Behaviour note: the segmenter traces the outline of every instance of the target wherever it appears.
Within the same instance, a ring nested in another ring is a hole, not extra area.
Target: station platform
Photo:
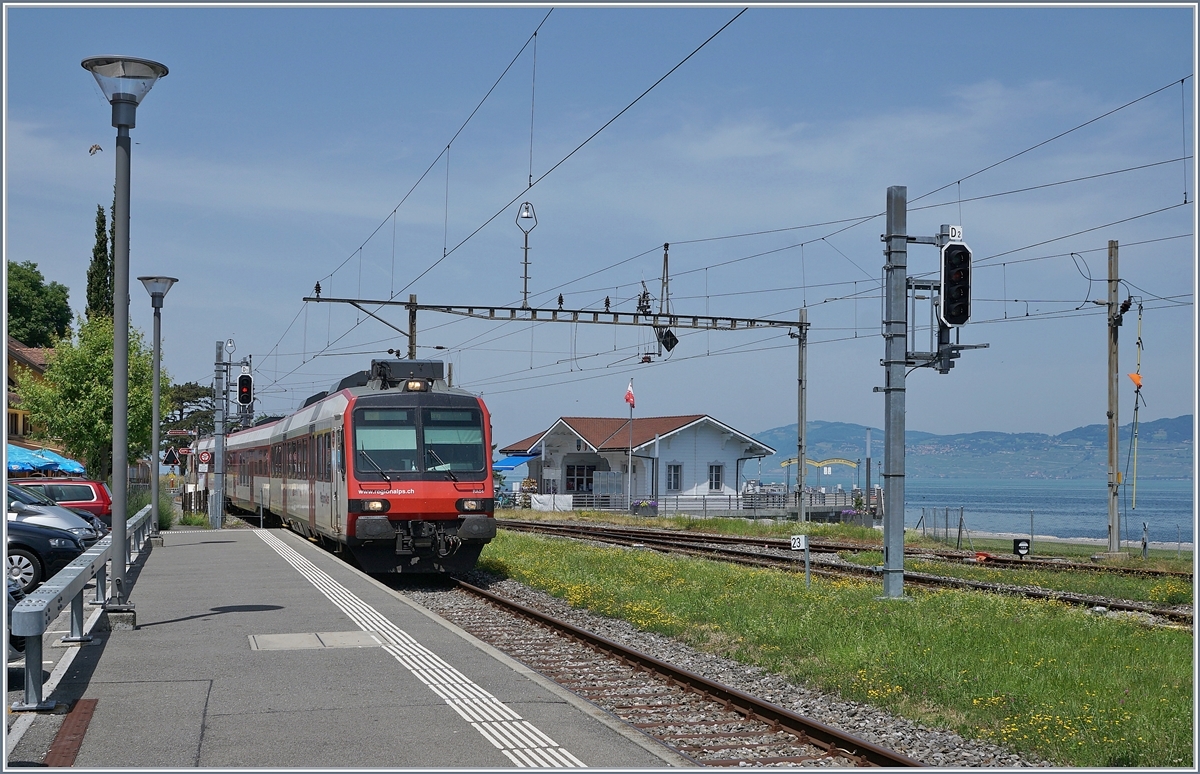
[[[645,769],[688,765],[684,760],[581,699],[409,601],[404,596],[289,531],[252,529],[169,530],[128,571],[135,626],[122,628],[120,618],[95,612],[92,643],[62,647],[63,618],[44,636],[45,671],[59,673],[43,696],[68,713],[7,713],[6,767],[72,765],[77,768],[300,768],[471,769],[524,767]],[[23,684],[22,672],[9,666],[9,704]]]

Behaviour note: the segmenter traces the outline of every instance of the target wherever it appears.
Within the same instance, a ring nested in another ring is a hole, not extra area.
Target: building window
[[[596,469],[596,465],[566,465],[566,478],[565,483],[567,492],[589,493],[593,491],[593,475]]]
[[[708,468],[708,482],[710,491],[723,491],[723,465],[710,464]]]
[[[15,412],[8,412],[8,436],[15,437],[19,435],[19,417],[20,415]]]
[[[682,471],[682,464],[668,464],[666,470],[666,489],[670,492],[676,492],[681,491]]]

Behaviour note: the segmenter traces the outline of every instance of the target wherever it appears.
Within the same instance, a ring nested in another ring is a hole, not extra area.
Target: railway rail
[[[458,588],[504,611],[500,617],[456,608],[456,612],[438,611],[442,616],[655,739],[699,766],[787,765],[830,765],[872,767],[918,767],[926,764],[663,661],[459,579]],[[569,640],[569,656],[564,658],[562,638]]]
[[[645,530],[597,525],[570,525],[504,520],[497,523],[500,528],[582,539],[714,559],[757,567],[765,567],[794,571],[798,569],[796,555],[790,551],[790,542],[772,538],[752,538],[677,532],[666,530]],[[1193,624],[1192,610],[1159,607],[1146,603],[1030,587],[970,580],[905,571],[905,583],[931,588],[957,588],[1018,595],[1034,599],[1050,600],[1070,605],[1146,615],[1189,626]],[[879,569],[844,563],[824,563],[810,569],[813,575],[828,577],[878,576]],[[816,545],[810,540],[810,549],[822,553],[834,553],[845,550],[866,550],[861,543],[857,549],[845,547],[853,544],[823,542]],[[765,553],[748,549],[758,547],[779,551],[788,550],[787,555]],[[1081,565],[1087,570],[1094,569],[1089,565]]]
[[[972,551],[926,549],[908,547],[905,555],[951,562],[979,563],[979,553],[986,553],[985,563],[1006,568],[1090,572],[1155,577],[1172,577],[1189,580],[1193,578],[1193,572],[1074,562],[1059,559],[1023,558]],[[576,526],[506,519],[497,519],[498,526],[518,530],[526,524],[539,530],[560,527],[568,531],[561,533],[567,535],[580,529],[603,529],[606,533],[616,535],[624,534],[632,537],[652,535],[670,538],[682,543],[697,543],[758,546],[782,550],[790,550],[790,541],[785,538],[758,537],[688,532],[671,530],[603,525]],[[830,553],[880,551],[882,544],[863,541],[836,541],[812,537],[809,541],[809,551],[816,553]]]

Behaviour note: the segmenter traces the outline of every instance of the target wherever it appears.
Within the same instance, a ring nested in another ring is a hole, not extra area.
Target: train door
[[[343,430],[337,427],[331,434],[331,515],[333,530],[336,535],[343,536],[346,530],[344,513],[346,509],[339,504],[344,501],[345,476],[343,436]]]
[[[303,458],[305,470],[303,478],[307,489],[308,517],[309,527],[313,535],[317,534],[317,523],[316,468],[315,464],[318,438],[314,433],[314,428],[310,425],[308,434],[303,440]]]
[[[334,470],[332,454],[334,432],[331,430],[322,434],[318,450],[320,457],[319,466],[321,482],[321,500],[322,520],[328,533],[333,535],[337,535],[337,527],[334,491]]]

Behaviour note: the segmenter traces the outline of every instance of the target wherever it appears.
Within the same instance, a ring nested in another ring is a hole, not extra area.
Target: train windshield
[[[416,410],[410,409],[388,409],[362,409],[355,412],[355,469],[360,477],[373,478],[383,474],[418,470]]]
[[[480,410],[471,408],[454,409],[434,408],[423,408],[422,422],[425,454],[425,468],[430,471],[475,472],[483,470],[485,465],[484,441]]]
[[[481,410],[474,408],[426,408],[361,408],[354,412],[355,473],[360,479],[369,480],[414,479],[425,473],[437,473],[439,478],[454,478],[456,473],[478,473],[486,470],[486,454]]]

